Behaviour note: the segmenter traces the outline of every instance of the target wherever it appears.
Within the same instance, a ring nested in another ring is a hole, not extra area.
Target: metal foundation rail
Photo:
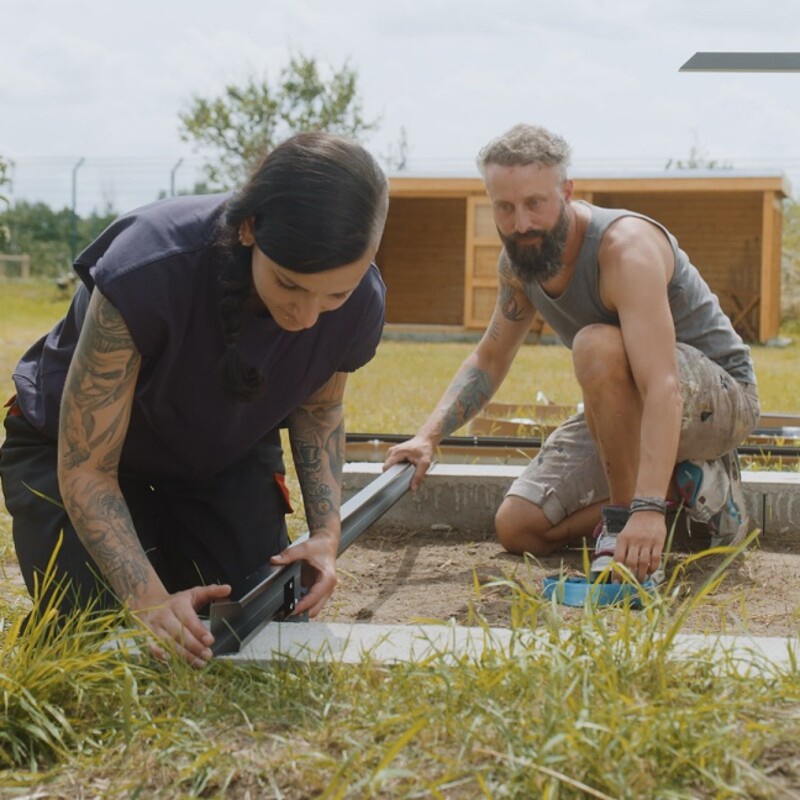
[[[268,622],[299,618],[292,613],[303,593],[301,582],[301,562],[282,567],[266,564],[249,577],[249,589],[237,600],[211,603],[210,626],[215,639],[212,649],[216,656],[236,652]],[[338,553],[340,555],[407,492],[415,469],[411,464],[398,464],[380,476],[341,506],[342,532]],[[543,437],[482,436],[446,436],[437,449],[437,458],[443,462],[484,463],[488,460],[509,464],[518,461],[525,464],[542,446]],[[800,418],[788,415],[762,415],[761,424],[748,441],[737,449],[740,456],[756,459],[762,464],[777,463],[788,465],[800,460]],[[382,462],[389,446],[408,440],[410,434],[350,433],[346,436],[348,461]],[[291,545],[296,546],[307,539],[307,533]]]
[[[250,576],[248,583],[251,587],[240,599],[213,603],[210,608],[210,630],[215,639],[212,649],[215,656],[238,652],[241,646],[270,621],[292,619],[291,615],[303,593],[301,583],[301,561],[282,567],[266,564]],[[415,469],[411,464],[399,464],[389,469],[341,506],[341,536],[337,555],[341,555],[351,544],[407,492]],[[310,538],[307,531],[290,546],[294,547]]]

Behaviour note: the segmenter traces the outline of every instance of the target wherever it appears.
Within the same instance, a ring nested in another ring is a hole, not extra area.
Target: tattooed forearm
[[[335,480],[340,484],[343,471],[343,467],[345,459],[345,446],[346,442],[344,420],[341,418],[339,423],[328,438],[325,444],[325,450],[327,454],[331,473]]]
[[[340,518],[341,482],[345,448],[343,400],[347,377],[346,373],[335,373],[327,382],[289,416],[289,431],[295,465],[302,492],[310,531],[325,530],[336,534],[340,533]]]
[[[119,598],[124,599],[135,596],[147,587],[149,575],[149,562],[134,531],[133,523],[122,495],[111,487],[106,479],[84,481],[82,485],[76,486],[77,492],[66,491],[66,508],[82,542]],[[69,489],[70,484],[66,483],[65,488]]]
[[[299,408],[293,414],[290,421],[290,437],[297,476],[303,493],[309,530],[333,527],[338,530],[338,517],[340,508],[341,480],[344,458],[345,439],[342,407],[338,405],[330,408]]]
[[[445,398],[447,405],[442,422],[442,436],[448,435],[459,428],[477,414],[486,404],[492,396],[494,389],[488,373],[472,366],[456,376]]]
[[[79,537],[112,587],[121,599],[139,595],[145,589],[152,570],[140,543],[117,479],[119,460],[126,435],[141,358],[120,314],[108,300],[95,290],[67,378],[61,405],[59,441],[59,482],[65,505]]]

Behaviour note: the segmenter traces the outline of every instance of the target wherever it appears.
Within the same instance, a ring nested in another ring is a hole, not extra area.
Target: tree
[[[9,162],[0,155],[0,190],[3,186],[10,185],[11,182],[8,173],[12,163]],[[8,205],[9,201],[4,195],[0,195],[0,201],[4,202],[4,204]]]
[[[665,166],[665,170],[675,169],[678,170],[697,170],[732,169],[734,165],[730,162],[723,162],[716,159],[709,158],[707,152],[700,144],[695,134],[695,142],[691,147],[689,156],[686,160],[669,158]]]
[[[298,55],[291,57],[289,65],[282,70],[276,84],[251,76],[243,86],[228,85],[220,96],[209,99],[194,96],[188,110],[179,114],[181,139],[194,143],[198,149],[209,148],[216,152],[214,160],[207,163],[205,169],[209,182],[217,187],[228,187],[238,184],[263,157],[282,140],[297,132],[322,130],[357,137],[376,128],[379,120],[367,121],[362,114],[362,104],[357,91],[357,74],[346,62],[339,70],[331,69],[327,81],[315,58]]]
[[[785,202],[784,209],[783,248],[795,258],[800,264],[800,194],[798,196]]]
[[[382,156],[386,168],[394,172],[402,172],[408,169],[408,156],[409,146],[405,127],[401,127],[400,134],[396,147],[391,145],[388,152]]]
[[[782,266],[782,309],[787,316],[796,319],[800,318],[800,196],[784,201],[783,218]]]
[[[5,227],[9,235],[5,241],[0,240],[0,252],[13,255],[26,254],[31,256],[33,274],[52,277],[71,271],[70,245],[72,220],[72,210],[66,207],[57,212],[42,202],[33,203],[19,201],[0,214],[0,227]],[[93,212],[90,216],[77,219],[77,244],[79,250],[89,244],[117,216],[113,209],[106,208],[103,213]]]
[[[211,194],[217,192],[219,188],[211,187],[206,181],[196,181],[191,189],[180,189],[174,194],[178,196],[196,195]],[[157,200],[163,200],[172,195],[165,190],[160,190],[157,195]]]

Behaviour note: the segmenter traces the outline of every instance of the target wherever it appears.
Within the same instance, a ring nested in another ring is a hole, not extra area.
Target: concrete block
[[[305,661],[329,663],[359,663],[366,657],[381,663],[421,662],[442,657],[463,663],[464,658],[475,661],[492,652],[506,656],[521,657],[538,649],[552,647],[551,632],[541,629],[523,629],[464,627],[453,624],[414,626],[310,622],[306,623],[276,622],[268,625],[237,653],[221,657],[239,663],[252,663],[265,665],[288,658]],[[694,657],[702,651],[719,658],[724,651],[734,656],[742,672],[766,672],[772,668],[790,668],[800,656],[798,639],[775,637],[677,635],[673,651],[677,659]]]
[[[382,663],[422,662],[442,654],[479,658],[485,651],[496,650],[506,652],[511,643],[512,631],[502,628],[488,629],[464,627],[453,624],[412,626],[408,625],[309,622],[275,622],[268,625],[242,647],[241,652],[223,657],[237,661],[267,663],[285,658],[338,663],[359,663],[367,657]]]
[[[743,485],[748,511],[754,524],[762,530],[765,535],[776,535],[782,539],[793,538],[800,542],[800,472],[749,471],[743,473]]]

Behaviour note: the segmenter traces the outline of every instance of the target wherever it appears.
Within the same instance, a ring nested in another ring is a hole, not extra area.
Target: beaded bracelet
[[[658,497],[634,497],[630,505],[630,513],[642,511],[657,512],[662,514],[666,514],[667,506],[666,500]]]

